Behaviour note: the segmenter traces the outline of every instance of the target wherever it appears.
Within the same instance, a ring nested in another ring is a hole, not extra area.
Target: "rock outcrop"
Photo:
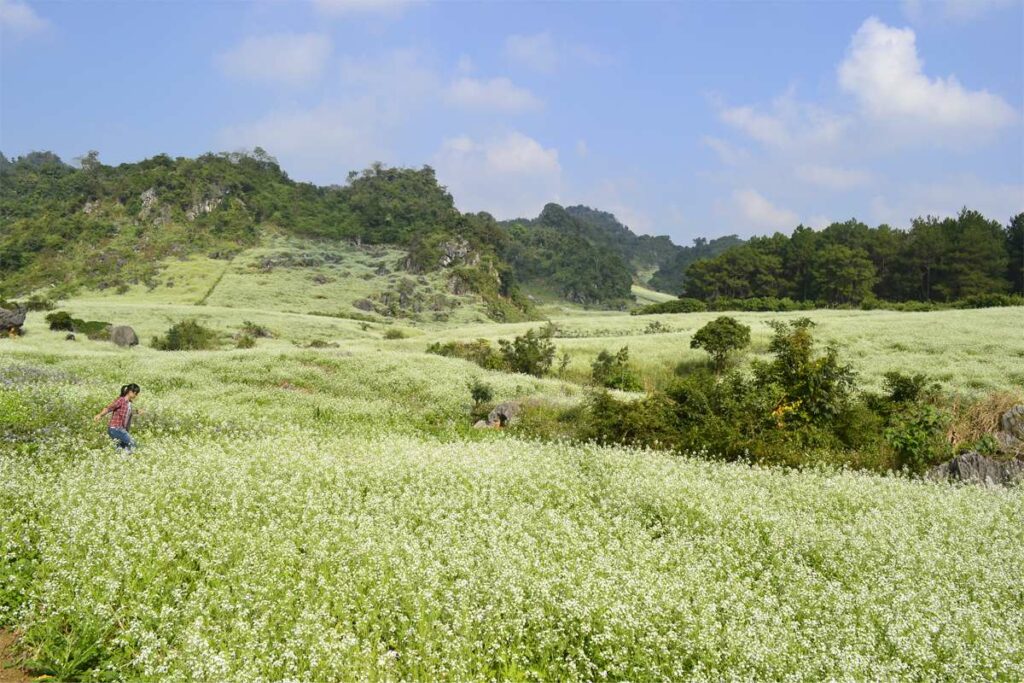
[[[13,336],[21,334],[21,329],[25,321],[27,309],[24,305],[16,305],[13,310],[0,308],[0,333],[5,333]]]
[[[987,457],[973,451],[957,456],[947,463],[934,467],[927,473],[926,478],[936,481],[955,481],[993,486],[1012,486],[1024,481],[1024,460],[999,460]]]

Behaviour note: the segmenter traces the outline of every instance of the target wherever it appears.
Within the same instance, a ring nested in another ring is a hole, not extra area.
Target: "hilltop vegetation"
[[[484,298],[493,319],[515,319],[530,315],[530,305],[519,289],[517,276],[538,288],[577,303],[621,305],[628,299],[633,273],[622,254],[609,247],[601,233],[552,205],[530,230],[501,227],[488,213],[461,214],[431,168],[399,169],[375,165],[360,173],[350,172],[346,186],[321,187],[292,181],[271,156],[257,148],[252,154],[207,154],[194,159],[159,156],[137,163],[106,167],[93,152],[82,159],[79,169],[68,165],[51,153],[35,153],[0,164],[0,213],[4,227],[0,240],[0,296],[21,295],[39,287],[56,285],[55,298],[78,289],[124,289],[136,284],[155,285],[161,259],[199,255],[229,260],[244,248],[257,246],[268,230],[292,236],[400,248],[408,255],[399,267],[413,276],[444,270],[455,291],[472,291]],[[615,223],[610,215],[600,214],[600,221]],[[619,232],[632,236],[626,228],[618,226]]]

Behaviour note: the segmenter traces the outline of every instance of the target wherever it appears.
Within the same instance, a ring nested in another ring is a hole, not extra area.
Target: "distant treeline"
[[[873,229],[855,220],[832,224],[820,232],[801,225],[789,236],[782,234],[754,238],[715,257],[693,263],[687,268],[681,295],[707,302],[725,299],[771,298],[832,305],[859,304],[876,300],[899,302],[953,302],[989,295],[1024,294],[1024,213],[1018,214],[1005,227],[974,210],[963,209],[956,218],[917,218],[908,232],[883,225]]]

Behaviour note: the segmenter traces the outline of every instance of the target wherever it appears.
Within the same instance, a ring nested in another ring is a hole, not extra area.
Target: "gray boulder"
[[[134,330],[129,326],[121,326],[113,326],[110,331],[110,340],[119,346],[124,347],[131,347],[139,344],[139,340]]]
[[[488,415],[487,422],[488,427],[501,428],[509,426],[517,420],[522,406],[520,402],[516,401],[509,401],[497,405]]]
[[[1002,461],[987,457],[973,451],[958,456],[947,463],[934,467],[927,473],[926,478],[936,481],[956,481],[993,486],[1012,486],[1024,480],[1024,461],[1016,460]]]
[[[1017,405],[1004,413],[1000,420],[1000,429],[995,436],[1001,450],[1007,453],[1016,454],[1024,453],[1024,405]]]
[[[0,308],[0,333],[6,333],[12,335],[20,334],[27,314],[27,308],[23,305],[16,305],[13,310]]]

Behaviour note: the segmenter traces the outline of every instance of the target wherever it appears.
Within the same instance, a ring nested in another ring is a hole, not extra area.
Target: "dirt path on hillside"
[[[6,630],[0,629],[0,683],[27,683],[32,680],[25,671],[15,668],[7,668],[13,665],[13,646],[17,638],[15,634]]]

